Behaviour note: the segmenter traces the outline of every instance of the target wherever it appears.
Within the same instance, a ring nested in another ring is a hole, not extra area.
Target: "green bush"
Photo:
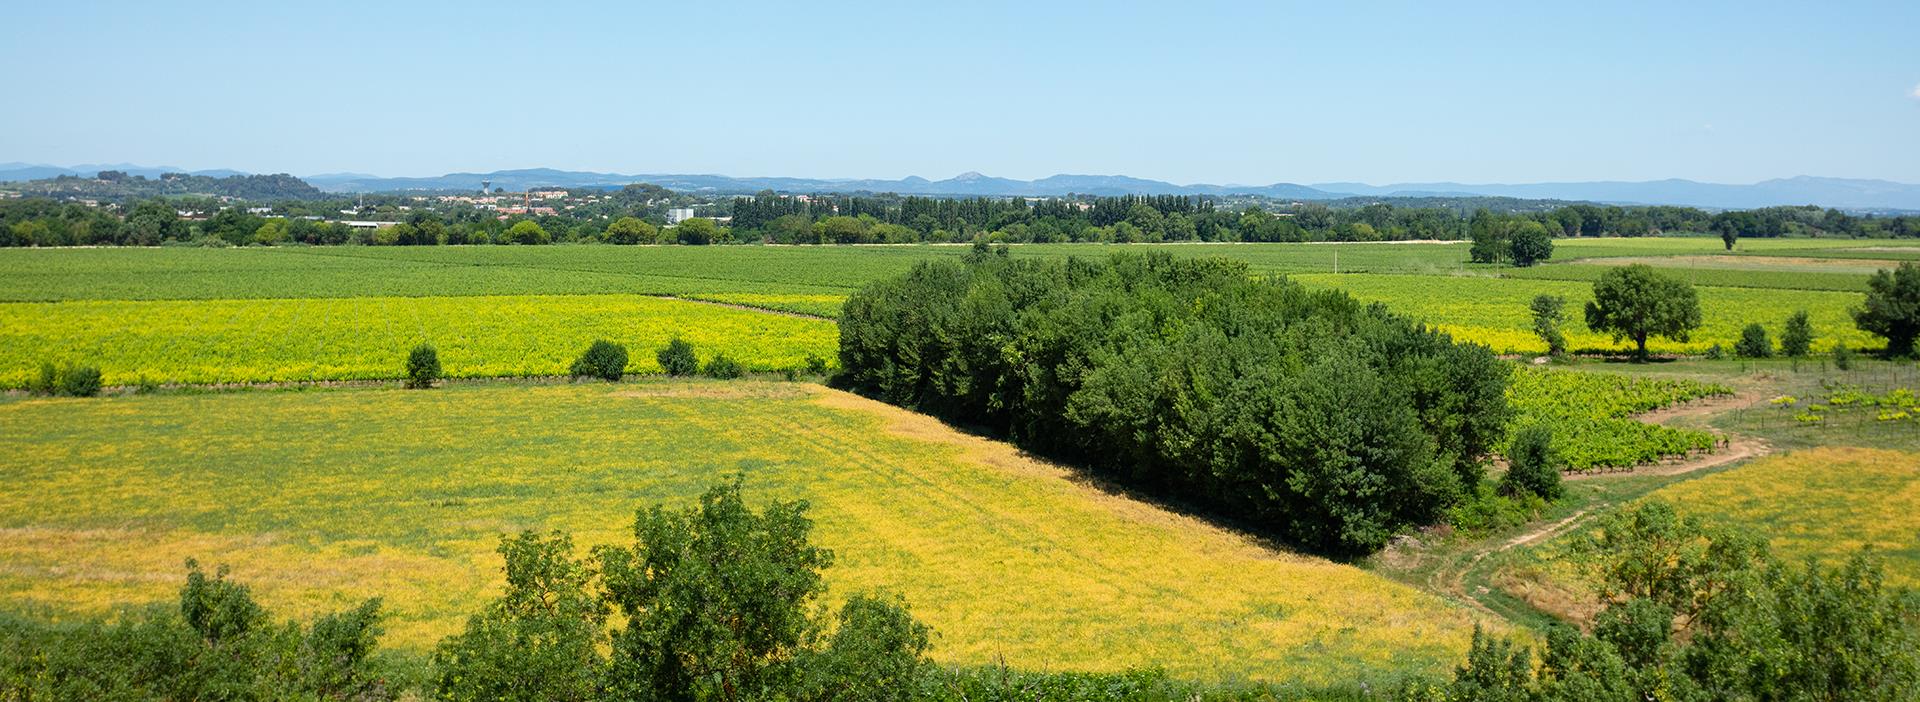
[[[1809,353],[1814,336],[1808,313],[1804,310],[1799,310],[1789,317],[1785,325],[1781,338],[1781,353],[1786,356],[1796,358],[1806,357]]]
[[[34,377],[29,380],[27,387],[30,394],[49,396],[89,397],[98,395],[102,388],[102,373],[97,367],[77,365],[56,365],[50,362],[43,362]]]
[[[828,374],[829,368],[828,361],[816,354],[809,354],[805,359],[807,373],[817,376],[824,376]]]
[[[740,364],[724,354],[716,354],[706,365],[704,371],[707,376],[717,379],[736,379],[744,375],[744,370]]]
[[[412,348],[406,364],[406,387],[418,389],[430,388],[442,376],[442,369],[434,347],[424,343]]]
[[[1743,330],[1740,339],[1736,342],[1734,350],[1737,355],[1747,358],[1771,358],[1774,354],[1774,349],[1764,328],[1757,323],[1747,325]]]
[[[1836,344],[1832,353],[1834,365],[1840,371],[1852,370],[1855,354],[1849,347],[1844,344]]]
[[[1559,499],[1564,493],[1560,468],[1561,461],[1556,448],[1552,429],[1545,424],[1534,423],[1521,428],[1515,432],[1508,450],[1508,469],[1501,482],[1502,493],[1509,495],[1530,494],[1549,501]]]
[[[1708,347],[1705,353],[1705,358],[1712,360],[1722,360],[1727,356],[1724,348],[1720,343],[1715,343]]]
[[[692,376],[699,372],[700,366],[693,347],[687,342],[677,337],[657,351],[656,358],[663,371],[671,376]]]
[[[605,340],[597,340],[571,365],[570,374],[575,378],[591,377],[613,382],[619,382],[624,375],[628,360],[628,353],[624,346]]]
[[[89,397],[98,395],[102,388],[102,374],[98,367],[74,365],[63,368],[59,377],[59,393],[70,397]]]
[[[60,371],[52,362],[42,362],[36,374],[29,382],[27,388],[30,393],[35,395],[52,396],[58,392]]]

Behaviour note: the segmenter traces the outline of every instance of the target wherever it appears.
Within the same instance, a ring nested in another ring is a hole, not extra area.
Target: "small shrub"
[[[50,362],[43,362],[37,373],[29,382],[27,388],[31,394],[46,396],[61,396],[88,397],[98,395],[102,387],[102,373],[97,367],[74,365],[56,365]]]
[[[1843,344],[1838,344],[1834,347],[1833,354],[1833,361],[1836,368],[1843,371],[1851,370],[1853,365],[1854,353],[1850,348]]]
[[[1781,339],[1781,351],[1783,355],[1795,358],[1808,356],[1814,335],[1808,314],[1805,310],[1800,310],[1788,318]]]
[[[596,340],[571,367],[570,373],[574,378],[589,377],[615,382],[622,380],[628,361],[628,353],[624,346],[605,340]]]
[[[711,378],[727,380],[739,378],[744,374],[744,370],[740,364],[724,354],[716,354],[706,365],[704,371]]]
[[[672,376],[692,376],[699,372],[699,364],[693,348],[689,343],[679,338],[675,338],[658,351],[656,358],[664,372]]]
[[[31,394],[49,396],[57,392],[59,371],[52,362],[43,362],[40,366],[36,375],[28,384],[28,389]]]
[[[442,368],[438,359],[436,349],[432,346],[424,343],[414,347],[410,353],[406,365],[406,387],[417,389],[429,388],[442,376]]]
[[[1735,344],[1735,351],[1737,355],[1747,358],[1768,358],[1773,356],[1773,347],[1764,328],[1759,323],[1750,324],[1742,330],[1741,338]]]
[[[74,397],[89,397],[98,395],[102,387],[102,373],[97,367],[76,365],[63,368],[59,374],[58,389],[59,394]]]
[[[134,390],[135,394],[151,394],[159,391],[162,388],[160,382],[143,374],[138,377],[135,383]]]
[[[1725,358],[1725,350],[1721,344],[1715,343],[1706,350],[1705,357],[1710,360],[1721,360]]]
[[[809,354],[806,359],[806,369],[809,374],[820,376],[828,375],[829,369],[828,363],[826,359],[816,354]]]
[[[1502,491],[1508,495],[1531,494],[1547,500],[1559,499],[1564,491],[1559,470],[1560,458],[1554,445],[1553,431],[1547,425],[1529,424],[1517,431],[1512,440],[1508,453],[1509,468],[1501,483]]]

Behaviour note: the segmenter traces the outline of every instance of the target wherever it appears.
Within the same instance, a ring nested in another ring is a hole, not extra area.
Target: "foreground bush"
[[[1885,585],[1881,568],[1865,553],[1838,568],[1827,568],[1811,560],[1798,567],[1778,563],[1759,536],[1680,517],[1669,504],[1644,502],[1613,515],[1579,549],[1604,603],[1588,634],[1561,624],[1551,628],[1537,667],[1528,648],[1477,633],[1466,662],[1448,683],[1410,686],[1402,695],[1406,700],[1828,700],[1887,701],[1920,699],[1920,604],[1911,592]]]
[[[576,560],[564,534],[545,538],[529,533],[504,541],[500,549],[507,562],[507,591],[437,652],[438,698],[454,700],[645,699],[661,700],[810,699],[901,700],[922,684],[930,633],[896,600],[855,595],[833,617],[815,616],[825,587],[819,571],[832,564],[832,553],[809,544],[812,525],[803,502],[774,502],[758,513],[745,505],[738,481],[706,492],[699,505],[680,512],[655,507],[636,516],[632,546],[600,546],[589,560]],[[609,630],[608,620],[616,611],[620,623]]]
[[[0,700],[152,699],[195,700],[248,699],[384,700],[393,697],[373,657],[378,636],[379,602],[372,599],[351,610],[319,618],[308,628],[273,621],[252,599],[248,589],[227,579],[223,569],[210,576],[189,560],[187,583],[174,610],[156,608],[103,622],[47,624],[16,618],[0,619]]]
[[[406,365],[406,387],[418,389],[430,388],[442,376],[442,370],[435,348],[428,344],[419,344],[411,350]]]
[[[693,348],[688,342],[676,337],[656,352],[656,360],[664,372],[671,376],[691,376],[697,374],[700,368],[698,360]]]
[[[1120,254],[1108,260],[1025,261],[977,251],[964,262],[925,262],[903,276],[871,284],[848,299],[841,322],[840,381],[861,392],[1003,433],[1023,447],[1107,471],[1131,483],[1254,525],[1318,551],[1345,555],[1372,552],[1408,525],[1430,522],[1479,485],[1484,457],[1505,432],[1507,367],[1482,346],[1468,346],[1336,291],[1315,291],[1281,280],[1252,280],[1242,262]]]
[[[623,378],[628,361],[628,354],[625,346],[604,340],[596,340],[571,366],[570,373],[574,378],[589,377],[596,378],[612,382],[618,382]]]

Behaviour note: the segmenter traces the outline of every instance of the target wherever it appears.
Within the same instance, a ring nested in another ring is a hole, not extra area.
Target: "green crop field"
[[[386,597],[388,645],[419,650],[457,629],[500,586],[497,535],[529,528],[571,530],[583,546],[621,539],[636,508],[661,502],[679,506],[735,471],[746,474],[749,500],[804,498],[812,503],[818,541],[837,552],[827,577],[834,596],[875,588],[901,593],[938,635],[932,654],[937,660],[1032,669],[1105,671],[1156,666],[1186,677],[1385,682],[1403,672],[1445,673],[1464,651],[1474,622],[1465,609],[1356,567],[1274,551],[1246,537],[1094,488],[1063,470],[917,415],[812,385],[754,381],[694,382],[657,379],[623,384],[462,383],[431,392],[367,388],[0,401],[0,563],[0,596],[11,605],[85,614],[174,597],[186,557],[229,565],[275,613],[306,616],[375,595]]]
[[[1629,467],[1673,455],[1713,449],[1717,437],[1702,430],[1668,428],[1631,419],[1632,415],[1696,399],[1733,392],[1726,386],[1679,379],[1649,379],[1608,373],[1524,368],[1515,373],[1507,394],[1516,414],[1515,426],[1538,422],[1552,426],[1567,470],[1581,471],[1605,467]]]

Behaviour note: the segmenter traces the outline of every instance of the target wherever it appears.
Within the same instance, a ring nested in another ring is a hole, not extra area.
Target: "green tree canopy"
[[[1594,300],[1587,303],[1585,312],[1586,324],[1592,331],[1611,334],[1616,342],[1625,337],[1635,342],[1637,357],[1644,359],[1648,356],[1646,343],[1649,336],[1662,336],[1678,341],[1687,341],[1691,331],[1700,326],[1702,317],[1696,291],[1685,282],[1658,272],[1646,264],[1633,264],[1607,270],[1594,284]]]
[[[1920,336],[1920,265],[1910,261],[1902,263],[1896,270],[1879,270],[1868,281],[1869,290],[1863,307],[1853,309],[1852,314],[1859,329],[1887,338],[1887,354],[1897,357],[1914,356],[1916,336]]]

